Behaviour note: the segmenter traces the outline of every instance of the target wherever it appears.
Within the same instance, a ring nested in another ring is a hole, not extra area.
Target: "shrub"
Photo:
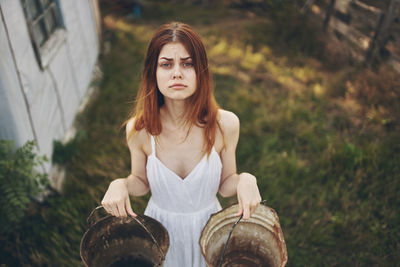
[[[40,194],[48,183],[47,175],[39,172],[38,167],[42,165],[46,158],[37,156],[33,151],[35,143],[33,141],[29,141],[21,147],[16,150],[13,141],[5,140],[0,140],[0,224],[1,226],[0,233],[7,233],[12,232],[25,216],[25,212],[32,199]]]

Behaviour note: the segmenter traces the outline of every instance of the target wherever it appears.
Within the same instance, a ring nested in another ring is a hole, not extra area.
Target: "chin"
[[[189,99],[193,94],[193,93],[191,94],[180,92],[178,93],[176,93],[164,96],[164,97],[168,98],[172,100],[180,100],[180,101]]]

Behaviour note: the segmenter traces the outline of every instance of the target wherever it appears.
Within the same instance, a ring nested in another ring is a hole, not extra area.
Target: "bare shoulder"
[[[135,122],[135,118],[132,118],[127,122],[126,127],[126,134],[127,142],[129,147],[132,148],[140,149],[147,154],[147,152],[149,148],[150,139],[149,135],[145,129],[144,128],[138,131],[135,131],[134,128]]]
[[[227,137],[231,136],[235,136],[239,134],[240,123],[239,119],[236,114],[233,113],[233,112],[221,109],[219,109],[219,122],[221,129],[223,132]]]

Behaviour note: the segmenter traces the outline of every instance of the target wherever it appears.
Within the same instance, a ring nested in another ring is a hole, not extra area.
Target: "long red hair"
[[[156,77],[156,73],[160,51],[165,44],[172,42],[179,42],[185,47],[192,59],[196,73],[197,85],[196,91],[188,100],[186,119],[190,126],[196,125],[204,129],[204,144],[206,152],[209,155],[215,142],[217,126],[219,127],[217,116],[219,107],[215,99],[214,92],[206,51],[199,35],[187,24],[176,22],[162,25],[154,35],[149,44],[145,58],[141,81],[136,100],[136,107],[132,115],[127,121],[135,117],[135,124],[129,136],[135,131],[139,131],[145,128],[147,132],[154,136],[160,135],[162,129],[162,125],[160,119],[160,109],[164,104],[164,98],[157,86]]]

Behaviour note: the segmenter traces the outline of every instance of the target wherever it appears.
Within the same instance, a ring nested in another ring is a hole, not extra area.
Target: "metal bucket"
[[[89,227],[82,238],[80,246],[80,255],[83,262],[87,267],[111,267],[134,266],[148,267],[153,266],[162,266],[169,246],[169,236],[167,231],[161,223],[154,219],[144,215],[139,215],[135,218],[131,217],[120,218],[108,215],[93,222],[93,215],[101,206],[92,211],[88,218],[88,223]]]
[[[274,210],[264,205],[259,205],[249,220],[240,220],[236,214],[238,210],[238,205],[236,204],[226,208],[211,216],[203,230],[200,239],[200,244],[202,253],[206,260],[208,266],[233,266],[237,267],[241,266],[252,267],[282,267],[286,265],[288,256],[282,231],[279,222],[279,218]]]

